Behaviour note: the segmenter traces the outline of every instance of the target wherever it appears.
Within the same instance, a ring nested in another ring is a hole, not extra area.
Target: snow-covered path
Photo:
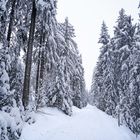
[[[120,127],[117,126],[117,121],[111,117],[102,112],[95,107],[89,105],[85,108],[81,110],[75,107],[73,107],[73,116],[71,117],[65,115],[61,112],[56,109],[48,108],[44,108],[40,110],[39,111],[36,115],[36,123],[32,125],[28,125],[28,124],[25,125],[22,133],[21,140],[140,140],[140,137],[136,139],[136,138],[127,128],[122,126]]]

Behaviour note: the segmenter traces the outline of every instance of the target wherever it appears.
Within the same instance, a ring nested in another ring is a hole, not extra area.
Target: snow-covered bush
[[[16,107],[11,107],[13,108],[6,106],[8,107],[4,107],[0,112],[0,136],[1,140],[18,140],[20,137],[22,129],[22,121],[19,109],[15,106]]]

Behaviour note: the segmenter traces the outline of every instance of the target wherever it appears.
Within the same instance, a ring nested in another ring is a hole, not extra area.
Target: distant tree
[[[91,93],[93,96],[93,104],[94,104],[100,109],[104,111],[106,110],[106,94],[108,94],[104,91],[106,91],[106,87],[104,86],[104,82],[105,84],[107,79],[106,76],[108,75],[104,75],[107,73],[108,68],[107,61],[108,63],[109,48],[110,36],[108,34],[108,30],[106,25],[104,21],[102,24],[100,37],[99,39],[99,43],[103,44],[102,45],[99,58],[98,57],[98,61],[96,66],[95,71],[93,75],[92,85],[91,89]]]
[[[100,37],[98,43],[100,43],[104,45],[108,44],[109,43],[109,39],[110,37],[108,33],[108,29],[104,21],[103,21],[101,29],[101,32]]]
[[[71,84],[70,91],[71,89],[73,105],[78,106],[76,107],[83,108],[81,107],[86,106],[87,100],[86,102],[85,87],[84,74],[84,70],[82,66],[82,59],[79,53],[77,46],[78,45],[74,42],[73,37],[75,37],[74,29],[72,25],[69,23],[68,18],[66,18],[64,24],[62,24],[62,31],[63,31],[66,44],[66,70],[70,70],[70,72],[67,71],[67,73],[70,73],[69,78],[66,79],[69,79],[69,83]]]

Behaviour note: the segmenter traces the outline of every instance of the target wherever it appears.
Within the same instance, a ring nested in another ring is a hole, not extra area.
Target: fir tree
[[[98,42],[102,44],[101,51],[100,55],[98,59],[98,63],[97,63],[95,71],[93,77],[93,81],[92,81],[93,83],[91,89],[91,91],[94,97],[93,97],[94,99],[93,104],[94,104],[100,109],[104,111],[105,111],[107,107],[106,100],[107,93],[106,90],[106,86],[105,88],[104,84],[107,84],[105,80],[109,80],[106,77],[108,73],[107,74],[108,66],[107,64],[109,52],[109,44],[110,38],[108,34],[108,30],[106,25],[104,21],[102,24],[100,37]]]

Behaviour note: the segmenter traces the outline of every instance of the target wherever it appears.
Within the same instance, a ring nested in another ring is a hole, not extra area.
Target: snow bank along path
[[[99,110],[95,107],[89,105],[85,108],[81,110],[75,107],[73,107],[73,113],[72,117],[67,116],[60,111],[55,108],[43,108],[38,111],[39,112],[35,114],[36,121],[37,122],[31,125],[27,124],[25,124],[22,134],[21,139],[22,140],[140,140],[140,137],[136,138],[125,126],[118,127],[117,122],[117,120],[112,118],[112,117],[107,115]]]

